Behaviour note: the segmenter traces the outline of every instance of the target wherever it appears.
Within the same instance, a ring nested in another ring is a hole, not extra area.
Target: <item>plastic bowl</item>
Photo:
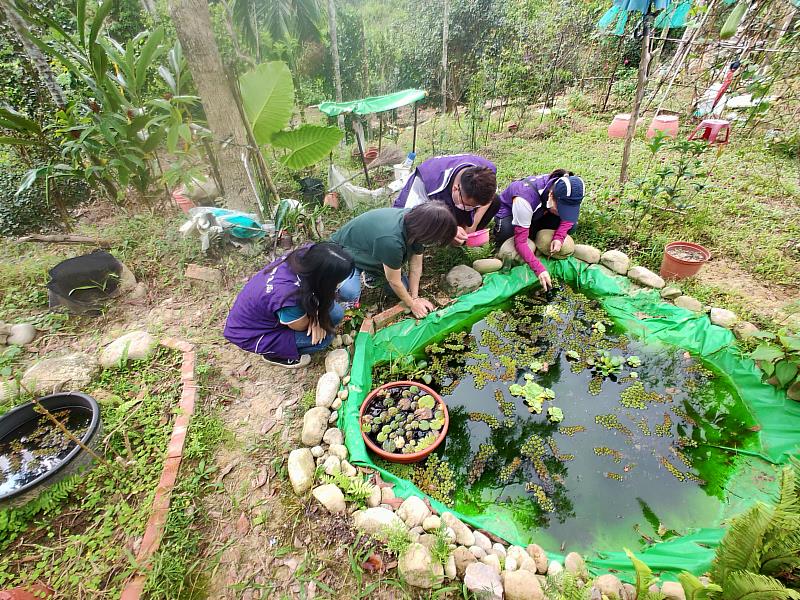
[[[467,238],[466,245],[470,247],[476,247],[481,246],[489,242],[489,229],[484,229],[477,231],[468,234]]]
[[[443,443],[446,437],[449,426],[449,415],[446,404],[440,395],[424,384],[419,382],[403,380],[387,383],[371,391],[361,405],[359,416],[359,426],[361,423],[361,419],[372,401],[379,391],[387,388],[416,386],[427,393],[433,396],[437,404],[444,411],[444,424],[435,442],[427,448],[418,452],[407,454],[386,452],[372,441],[365,432],[361,432],[362,438],[370,451],[387,461],[395,463],[406,464],[418,462],[424,459]]]

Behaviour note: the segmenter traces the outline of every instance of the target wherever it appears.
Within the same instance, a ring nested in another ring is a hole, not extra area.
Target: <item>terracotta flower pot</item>
[[[52,597],[54,595],[54,591],[48,587],[40,584],[36,584],[28,587],[21,587],[5,590],[0,590],[0,600],[39,600]]]
[[[697,274],[702,266],[711,258],[710,252],[701,245],[682,241],[677,241],[666,244],[660,270],[661,278],[674,280],[687,278]],[[676,255],[670,253],[671,250],[678,253],[683,252],[684,256]]]
[[[339,206],[339,194],[336,192],[330,192],[324,196],[323,204],[332,208],[336,210]]]
[[[424,459],[440,446],[445,439],[449,426],[449,415],[446,404],[440,395],[432,389],[424,384],[412,381],[402,380],[385,384],[371,391],[361,405],[359,417],[359,426],[367,408],[375,397],[380,391],[388,388],[416,386],[421,390],[434,397],[444,414],[444,424],[435,442],[427,448],[418,452],[407,454],[393,453],[387,452],[378,446],[362,431],[362,437],[369,450],[380,457],[390,462],[405,464],[418,462]]]

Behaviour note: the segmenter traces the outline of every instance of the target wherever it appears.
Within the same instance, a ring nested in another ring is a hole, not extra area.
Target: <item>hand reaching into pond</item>
[[[425,317],[428,313],[434,310],[434,307],[432,303],[426,299],[422,298],[413,298],[410,308],[413,314],[417,318],[421,318]]]
[[[552,279],[548,271],[542,271],[538,276],[539,281],[544,291],[547,291],[553,287]]]

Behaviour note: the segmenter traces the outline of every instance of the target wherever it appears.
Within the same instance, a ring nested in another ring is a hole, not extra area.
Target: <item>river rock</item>
[[[454,557],[452,552],[447,558],[443,566],[445,578],[452,580],[456,579],[458,575]]]
[[[325,450],[320,446],[319,445],[312,447],[310,450],[314,458],[320,458],[325,454]]]
[[[643,286],[658,289],[664,288],[666,282],[659,275],[648,269],[642,266],[633,266],[627,273],[627,277],[633,281]]]
[[[347,510],[343,492],[335,484],[326,484],[313,489],[312,494],[330,513],[343,513]]]
[[[518,565],[525,559],[529,557],[525,549],[515,545],[510,545],[506,551],[507,558],[513,558]]]
[[[536,233],[534,244],[541,254],[550,257],[550,247],[555,230],[549,229],[542,229]],[[561,249],[557,253],[552,254],[552,258],[561,259],[566,258],[574,253],[575,245],[573,238],[567,235],[563,241]]]
[[[300,448],[292,451],[289,455],[287,466],[288,475],[295,494],[299,495],[303,495],[312,487],[315,470],[315,464],[313,456],[308,448]]]
[[[458,546],[453,552],[452,555],[454,559],[458,578],[463,579],[467,566],[478,561],[475,556],[470,551],[470,550],[462,546]]]
[[[332,428],[328,428],[324,433],[322,438],[324,442],[330,445],[344,445],[344,435],[340,429],[334,427]]]
[[[575,244],[573,256],[577,259],[590,264],[595,264],[599,263],[601,255],[601,251],[593,246],[584,244]]]
[[[20,324],[15,324],[10,326],[8,336],[6,342],[9,345],[18,345],[22,346],[30,343],[36,338],[36,328],[31,324],[24,323]]]
[[[548,563],[548,566],[546,572],[547,577],[552,577],[561,573],[564,569],[561,563],[555,560],[553,560]]]
[[[501,245],[496,255],[497,258],[503,261],[516,262],[523,262],[516,249],[513,236]],[[536,247],[534,241],[529,239],[527,242],[531,252],[536,252]]]
[[[422,523],[422,527],[424,531],[428,532],[432,532],[438,530],[441,525],[441,519],[436,515],[430,515],[425,517]]]
[[[337,472],[341,472],[341,462],[339,458],[335,456],[329,455],[322,464],[322,468],[327,475],[332,475]]]
[[[623,587],[624,594],[623,598],[626,600],[637,600],[637,595],[635,586],[625,582],[622,583]]]
[[[489,553],[482,548],[478,546],[474,545],[469,547],[469,550],[478,561],[483,558]]]
[[[320,444],[328,427],[328,419],[330,415],[328,408],[322,407],[315,407],[306,412],[303,419],[303,426],[301,434],[301,442],[307,446],[315,446]]]
[[[377,485],[373,485],[370,495],[366,500],[366,504],[368,508],[373,508],[379,506],[381,502],[381,489]]]
[[[571,552],[566,555],[564,562],[565,571],[584,579],[588,578],[588,574],[585,562],[582,556],[575,552]]]
[[[535,562],[537,574],[546,574],[548,571],[548,561],[546,553],[538,544],[529,544],[526,549],[528,554]]]
[[[674,304],[679,307],[692,311],[697,312],[703,312],[704,310],[702,303],[693,297],[686,295],[682,295],[674,299]]]
[[[25,372],[21,380],[22,388],[28,390],[37,395],[44,395],[63,390],[79,390],[87,386],[99,370],[99,365],[95,357],[84,353],[74,353],[65,356],[54,358],[46,358],[36,363]]]
[[[602,253],[600,260],[601,264],[616,273],[625,276],[630,268],[630,260],[628,256],[619,250],[610,250]]]
[[[724,308],[712,307],[710,311],[710,319],[713,324],[722,327],[730,329],[735,325],[738,320],[737,315],[733,312]]]
[[[470,563],[466,568],[464,578],[464,584],[466,588],[476,596],[484,600],[503,600],[503,587],[499,572],[492,567],[481,563]]]
[[[445,525],[452,528],[456,535],[456,540],[458,544],[468,547],[475,545],[475,538],[473,532],[453,514],[449,512],[445,512],[441,514],[441,518]]]
[[[338,420],[338,411],[334,410],[333,410],[330,415],[328,421],[330,425],[331,425],[335,424]]]
[[[325,359],[325,365],[326,371],[334,373],[340,378],[345,377],[348,373],[350,362],[348,351],[340,348],[332,351],[328,353]]]
[[[737,321],[733,327],[733,332],[737,339],[742,340],[747,340],[758,334],[759,330],[757,326],[747,321]]]
[[[327,372],[319,378],[316,389],[315,400],[316,407],[330,408],[337,396],[340,384],[340,379],[339,375],[333,372]]]
[[[337,396],[337,397],[333,402],[330,407],[333,410],[338,410],[342,405],[342,399]]]
[[[516,559],[512,557],[506,556],[505,562],[503,566],[505,571],[514,571],[518,569],[518,564]]]
[[[485,259],[478,259],[473,262],[472,268],[482,274],[486,274],[498,271],[502,269],[503,263],[500,259],[494,258],[487,258]]]
[[[488,554],[479,560],[482,563],[491,566],[499,574],[502,570],[500,557],[495,554]]]
[[[411,586],[423,589],[429,589],[442,583],[444,578],[444,571],[441,563],[434,561],[429,549],[419,543],[412,543],[401,555],[398,562],[398,571],[406,582]]]
[[[152,335],[145,331],[134,331],[126,334],[117,339],[103,349],[100,358],[100,364],[105,368],[111,368],[120,366],[123,360],[125,362],[145,359],[150,357],[156,349],[157,341]]]
[[[389,487],[382,487],[381,490],[381,503],[388,503],[396,497],[393,491],[393,488]]]
[[[485,535],[479,531],[474,531],[473,533],[475,540],[475,545],[481,548],[487,552],[492,549],[492,543],[490,539]]]
[[[431,512],[423,500],[416,496],[411,495],[403,502],[397,510],[396,514],[405,521],[409,528],[422,525],[424,520],[431,515]]]
[[[407,529],[405,524],[395,513],[388,509],[379,506],[354,513],[353,519],[354,525],[357,529],[373,536],[381,536],[384,530],[388,528],[400,527]]]
[[[220,270],[212,267],[207,267],[194,264],[188,264],[184,274],[185,278],[196,281],[200,281],[220,287],[223,282],[223,275]]]
[[[354,477],[358,475],[358,471],[357,468],[346,460],[341,460],[341,468],[342,474],[348,477]]]
[[[519,569],[527,570],[535,574],[539,573],[538,572],[535,561],[529,556],[527,554],[520,562]]]
[[[500,558],[505,559],[507,554],[505,548],[502,544],[498,543],[493,543],[490,553],[494,554]]]
[[[662,584],[661,589],[661,593],[665,596],[665,600],[686,600],[685,593],[680,583],[668,581]]]
[[[544,595],[539,582],[535,574],[524,570],[518,570],[516,571],[505,571],[502,575],[502,580],[505,596],[505,600],[544,600]]]
[[[668,300],[673,300],[678,297],[682,295],[681,289],[674,285],[670,285],[665,287],[661,289],[660,294],[661,298]]]
[[[449,294],[453,296],[459,296],[473,291],[479,288],[482,284],[482,277],[480,273],[474,269],[466,265],[455,265],[447,274],[445,278],[446,287]]]
[[[621,582],[614,574],[603,574],[594,579],[594,586],[600,593],[610,597],[615,597],[619,598],[623,595],[623,590]]]
[[[328,449],[329,454],[337,457],[343,461],[347,459],[348,453],[346,446],[339,444],[332,444]],[[313,454],[313,447],[312,452]]]

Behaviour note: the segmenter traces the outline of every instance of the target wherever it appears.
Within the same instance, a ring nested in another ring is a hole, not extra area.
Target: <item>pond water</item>
[[[71,452],[76,445],[44,415],[40,415],[16,430],[9,436],[0,441],[0,498],[26,485],[45,473],[53,469]],[[70,432],[80,439],[86,432],[91,421],[91,411],[78,407],[56,411],[52,413]]]
[[[450,413],[450,426],[445,445],[431,460],[415,466],[390,466],[391,470],[466,515],[494,515],[497,530],[554,549],[586,551],[596,548],[638,547],[640,542],[657,541],[719,522],[725,500],[725,486],[735,466],[733,454],[720,447],[752,448],[757,442],[753,418],[726,380],[681,349],[629,340],[610,320],[598,303],[563,287],[549,297],[521,295],[473,325],[469,331],[458,332],[428,347],[423,361],[404,365],[405,376],[427,379],[443,395]],[[396,365],[376,367],[376,382],[398,377]]]

